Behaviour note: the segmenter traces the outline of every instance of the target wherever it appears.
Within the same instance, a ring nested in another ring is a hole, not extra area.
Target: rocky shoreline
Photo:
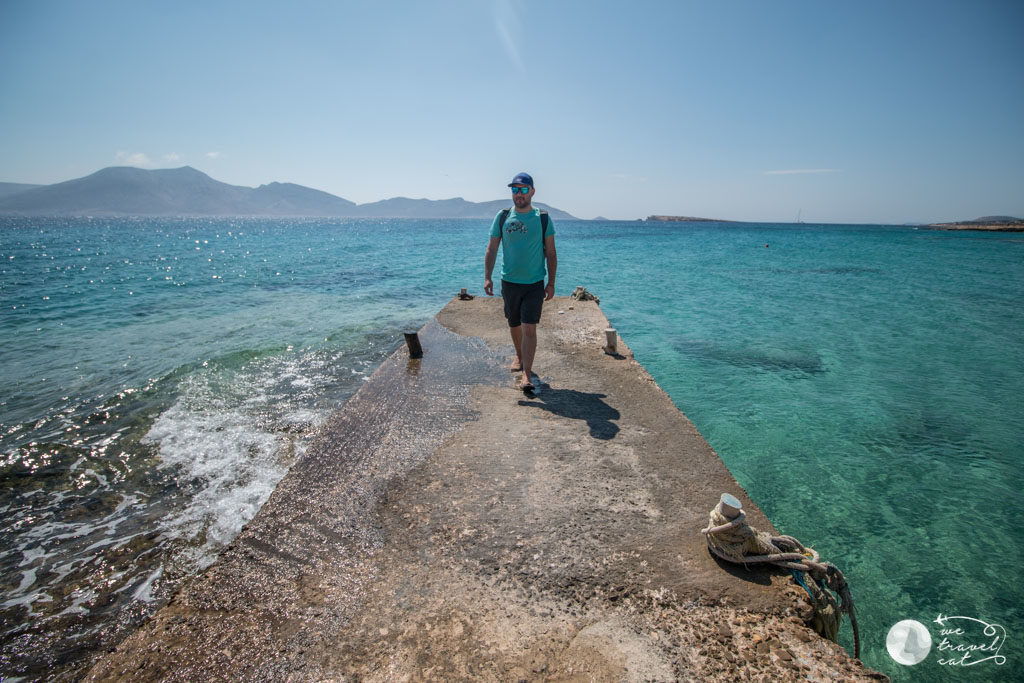
[[[1007,216],[990,216],[968,221],[930,224],[928,227],[941,230],[969,230],[1011,232],[1024,232],[1024,219],[1019,219]]]
[[[716,219],[685,216],[657,215],[650,215],[644,220],[648,222],[699,222],[722,223],[731,223],[736,221],[720,219]]]
[[[936,224],[929,225],[930,228],[941,230],[973,230],[984,231],[1007,232],[1024,232],[1024,222],[1013,224],[986,224],[964,223]]]

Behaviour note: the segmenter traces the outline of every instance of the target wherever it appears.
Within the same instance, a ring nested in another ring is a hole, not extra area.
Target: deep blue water
[[[101,647],[122,637],[190,575],[206,566],[256,511],[317,428],[400,343],[401,330],[423,324],[462,287],[480,294],[487,221],[112,219],[0,219],[0,619],[0,674],[37,676],[48,670],[74,671]],[[581,284],[600,296],[605,313],[647,369],[695,424],[779,530],[796,536],[843,569],[856,600],[866,663],[901,680],[999,680],[1020,671],[1024,589],[1019,585],[1024,444],[1024,235],[939,232],[879,226],[558,222],[559,296]],[[1005,663],[942,668],[938,651],[913,668],[894,663],[884,647],[888,628],[904,618],[924,622],[939,640],[938,614],[977,618],[1006,628]],[[849,628],[840,639],[852,651]]]

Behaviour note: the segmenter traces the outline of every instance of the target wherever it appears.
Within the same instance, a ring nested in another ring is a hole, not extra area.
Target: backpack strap
[[[503,231],[504,225],[511,211],[511,208],[505,208],[500,211],[498,219],[499,223],[499,242],[503,236]]]
[[[549,216],[547,211],[541,210],[540,216],[542,227],[542,254],[546,259],[546,238],[549,222]]]

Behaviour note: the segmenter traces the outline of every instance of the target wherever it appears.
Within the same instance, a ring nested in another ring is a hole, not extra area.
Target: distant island
[[[360,205],[329,193],[291,183],[272,182],[255,188],[231,185],[218,181],[190,166],[180,168],[151,170],[128,167],[109,167],[87,176],[50,185],[31,185],[0,182],[0,215],[32,216],[238,216],[295,217],[410,218],[457,218],[492,219],[498,211],[512,205],[511,198],[484,202],[472,202],[459,198],[440,200],[414,199],[399,197]],[[546,210],[555,220],[576,220],[570,213],[536,202],[536,207]]]
[[[1024,232],[1024,219],[1007,216],[986,216],[968,221],[931,224],[927,227],[943,230],[974,230],[1016,232]]]
[[[653,222],[703,222],[726,223],[731,223],[735,221],[729,221],[729,220],[682,216],[656,215],[651,215],[643,220]]]
[[[42,186],[29,184],[15,183],[0,182],[0,199],[32,189]]]

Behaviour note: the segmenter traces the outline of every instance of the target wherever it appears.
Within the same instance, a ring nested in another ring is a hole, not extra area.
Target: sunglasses
[[[529,193],[532,188],[527,186],[523,187],[512,187],[512,194],[515,195],[518,191],[524,195]]]

